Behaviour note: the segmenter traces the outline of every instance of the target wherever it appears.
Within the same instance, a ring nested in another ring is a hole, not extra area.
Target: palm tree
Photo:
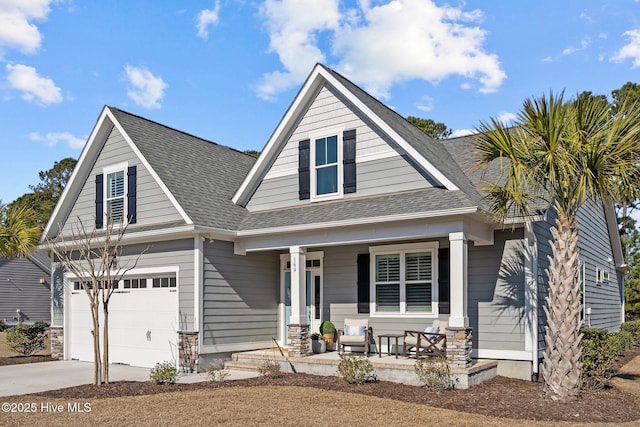
[[[491,211],[501,220],[514,216],[524,218],[541,202],[554,208],[557,214],[555,226],[551,229],[553,257],[547,272],[549,279],[549,293],[546,301],[545,312],[547,316],[546,347],[542,370],[545,396],[556,401],[579,397],[582,367],[581,362],[580,304],[578,276],[578,230],[575,215],[588,199],[609,203],[613,200],[636,199],[638,194],[640,147],[640,110],[633,105],[623,105],[614,117],[608,104],[594,96],[581,96],[565,102],[563,93],[555,96],[552,92],[547,96],[526,100],[513,128],[508,128],[496,118],[482,123],[475,141],[480,167],[492,164],[500,169],[500,178],[488,185],[487,192]]]
[[[30,209],[25,207],[8,207],[0,202],[0,257],[25,257],[36,247],[41,231],[40,227],[36,225],[36,220],[34,212]]]

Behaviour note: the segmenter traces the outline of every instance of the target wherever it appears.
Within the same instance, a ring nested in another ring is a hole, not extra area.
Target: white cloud
[[[471,135],[477,133],[472,129],[460,129],[458,130],[454,130],[451,135],[450,138],[460,137],[465,136]]]
[[[208,37],[208,27],[211,25],[216,25],[219,21],[220,1],[216,1],[213,9],[205,9],[200,11],[197,18],[197,36],[207,40]]]
[[[321,2],[314,0],[266,0],[259,13],[265,18],[270,39],[270,51],[277,53],[284,70],[265,74],[256,86],[258,96],[264,99],[273,99],[276,94],[287,90],[304,80],[313,64],[325,61],[325,56],[317,45],[317,32],[337,29],[341,16],[338,10],[339,0],[328,0]]]
[[[551,56],[547,56],[541,59],[542,62],[553,62],[553,58]]]
[[[628,59],[632,59],[633,63],[632,68],[640,67],[640,30],[629,30],[622,35],[625,36],[629,39],[629,43],[621,48],[611,59],[611,61],[618,62],[622,62]]]
[[[514,113],[503,111],[502,111],[498,114],[497,118],[499,121],[508,126],[512,124],[517,118],[517,117]]]
[[[580,47],[571,46],[566,48],[562,51],[562,55],[566,56],[586,49],[591,43],[591,42],[590,38],[586,37],[586,38],[582,39],[580,43]]]
[[[32,132],[29,134],[29,138],[34,141],[45,142],[47,146],[56,146],[58,142],[66,142],[70,148],[75,149],[80,149],[84,147],[85,141],[84,139],[76,138],[71,134],[67,132],[55,133],[48,133],[44,136],[36,132]]]
[[[164,82],[160,76],[156,76],[146,69],[127,65],[125,68],[130,86],[127,91],[127,95],[135,104],[148,109],[157,109],[161,108],[160,100],[164,97],[164,92],[168,85]]]
[[[39,76],[35,68],[19,64],[14,65],[6,64],[7,76],[7,81],[10,87],[22,92],[21,97],[27,101],[45,106],[50,104],[59,103],[63,101],[60,88],[49,78]]]
[[[259,97],[269,98],[302,82],[315,62],[326,61],[317,38],[323,31],[329,33],[327,39],[332,53],[338,60],[335,68],[363,86],[375,96],[388,98],[390,89],[395,83],[415,79],[427,80],[435,84],[454,74],[480,83],[479,91],[485,93],[498,90],[506,76],[496,55],[485,52],[483,45],[487,32],[479,27],[483,17],[481,10],[463,11],[463,7],[437,6],[430,0],[359,1],[356,8],[340,11],[338,0],[330,0],[319,6],[320,2],[309,0],[267,0],[262,10],[270,37],[270,49],[278,54],[284,70],[266,74],[257,88]]]
[[[422,110],[420,111],[428,112],[432,111],[433,107],[433,98],[429,97],[423,97],[422,102],[421,104],[417,105],[417,109]]]
[[[32,21],[40,21],[45,20],[50,11],[50,5],[57,0],[0,0],[0,59],[7,49],[17,49],[26,54],[33,54],[40,48],[42,37],[37,27]]]

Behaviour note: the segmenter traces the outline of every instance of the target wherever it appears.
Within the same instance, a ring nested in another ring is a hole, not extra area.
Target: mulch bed
[[[25,356],[17,355],[19,356],[0,357],[0,366],[31,363],[44,362],[54,361],[58,360],[50,357],[50,355],[37,355]]]
[[[584,391],[580,400],[566,403],[553,402],[542,398],[542,382],[534,383],[527,381],[498,377],[466,390],[456,390],[444,392],[430,392],[423,388],[382,381],[357,385],[351,385],[336,377],[327,377],[304,374],[285,374],[277,378],[266,379],[260,378],[225,382],[220,387],[287,386],[312,387],[339,392],[356,393],[435,407],[510,419],[549,421],[596,422],[626,422],[640,419],[640,403],[635,397],[613,388],[597,391]],[[87,385],[40,393],[35,395],[50,398],[87,399],[156,394],[175,391],[198,390],[218,387],[211,383],[159,385],[148,382],[116,382],[100,386]],[[640,346],[634,346],[618,364],[620,366],[640,354]]]

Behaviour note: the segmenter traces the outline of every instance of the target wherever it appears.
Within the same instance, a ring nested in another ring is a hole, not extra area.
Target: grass
[[[19,356],[20,354],[13,351],[9,347],[6,341],[6,336],[7,332],[0,332],[0,357],[6,357]],[[47,331],[47,336],[45,340],[45,349],[34,353],[34,355],[48,355],[51,353],[50,348],[50,343],[49,334]]]
[[[93,424],[102,426],[141,425],[174,425],[178,424],[242,426],[269,425],[311,425],[385,426],[398,423],[408,426],[438,425],[479,427],[508,426],[568,426],[581,424],[511,420],[464,413],[361,395],[298,387],[238,387],[107,399],[77,400],[81,407],[85,403],[91,403],[91,413],[69,413],[66,408],[68,403],[74,403],[65,400],[15,396],[1,399],[7,402],[35,402],[38,408],[37,413],[0,413],[0,422],[3,426],[62,425],[69,426]],[[62,404],[65,409],[62,413],[44,413],[39,410],[42,403]],[[636,422],[623,424],[596,424],[606,426],[633,426]],[[596,426],[592,423],[581,425]]]

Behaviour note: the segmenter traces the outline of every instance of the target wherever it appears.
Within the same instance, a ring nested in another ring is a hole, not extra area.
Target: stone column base
[[[199,351],[198,340],[199,333],[194,331],[178,331],[179,344],[178,342],[179,350],[179,368],[186,373],[198,372]]]
[[[309,355],[309,342],[308,337],[310,326],[305,324],[288,324],[289,356],[294,357]]]
[[[472,363],[471,355],[472,345],[472,328],[468,327],[447,327],[446,330],[447,343],[446,348],[446,352],[447,360],[451,368],[468,368]]]
[[[62,360],[64,359],[64,328],[59,326],[51,326],[49,329],[51,357],[55,359]]]

